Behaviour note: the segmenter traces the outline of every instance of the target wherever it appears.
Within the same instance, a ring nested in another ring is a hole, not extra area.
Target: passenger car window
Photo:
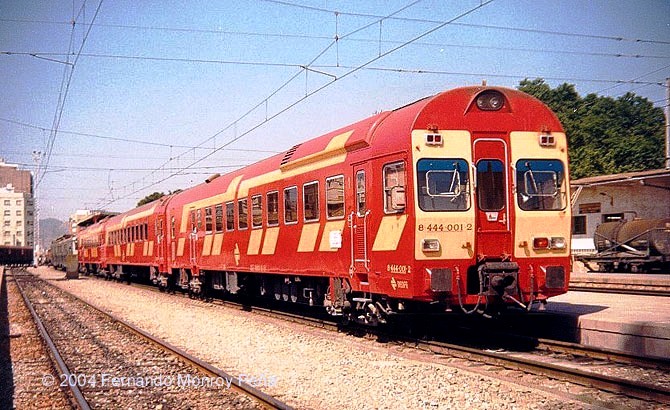
[[[284,219],[285,223],[297,223],[297,200],[298,196],[297,187],[292,187],[284,189]]]
[[[315,221],[319,219],[318,186],[318,182],[316,181],[303,185],[303,199],[304,221]]]
[[[335,219],[344,218],[345,211],[344,190],[344,176],[338,176],[334,177],[326,178],[326,191],[327,213],[327,219]]]

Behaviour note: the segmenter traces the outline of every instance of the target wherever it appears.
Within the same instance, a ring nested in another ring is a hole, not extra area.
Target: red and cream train
[[[571,223],[566,136],[556,116],[541,101],[514,89],[474,86],[454,89],[372,117],[294,146],[285,152],[225,175],[216,175],[201,184],[121,214],[93,223],[79,233],[79,257],[82,268],[118,277],[131,274],[147,277],[162,287],[178,286],[196,294],[212,289],[324,306],[332,315],[344,315],[371,323],[382,321],[390,314],[428,306],[445,310],[459,307],[467,313],[497,310],[510,304],[527,308],[567,291],[571,266],[569,240]]]

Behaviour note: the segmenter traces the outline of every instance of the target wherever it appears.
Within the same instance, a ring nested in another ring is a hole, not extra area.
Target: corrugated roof
[[[583,178],[571,181],[571,186],[585,186],[620,183],[632,182],[647,179],[656,179],[660,178],[663,179],[667,178],[670,182],[670,169],[659,169],[655,170],[622,173],[620,174],[604,175],[600,176]]]

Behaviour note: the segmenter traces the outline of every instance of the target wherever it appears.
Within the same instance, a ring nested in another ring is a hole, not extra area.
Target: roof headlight
[[[477,106],[480,110],[487,111],[495,111],[499,110],[503,107],[505,100],[503,94],[498,91],[492,90],[488,90],[481,93],[477,96],[476,101]]]

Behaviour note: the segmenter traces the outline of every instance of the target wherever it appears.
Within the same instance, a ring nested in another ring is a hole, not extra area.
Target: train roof
[[[234,171],[221,175],[214,175],[201,184],[167,196],[109,219],[108,226],[114,226],[135,218],[160,206],[177,206],[191,202],[194,197],[206,197],[226,191],[236,178],[245,180],[279,170],[283,171],[300,166],[308,166],[311,161],[317,161],[331,155],[354,152],[366,148],[372,148],[371,155],[387,150],[387,146],[401,146],[408,143],[406,137],[415,129],[462,129],[487,131],[485,117],[486,113],[474,108],[476,97],[486,91],[495,91],[504,94],[505,103],[500,113],[505,116],[510,131],[538,130],[564,132],[557,117],[540,100],[518,90],[500,87],[476,86],[468,86],[448,90],[416,101],[390,111],[385,111],[320,136],[295,145],[286,151]]]

